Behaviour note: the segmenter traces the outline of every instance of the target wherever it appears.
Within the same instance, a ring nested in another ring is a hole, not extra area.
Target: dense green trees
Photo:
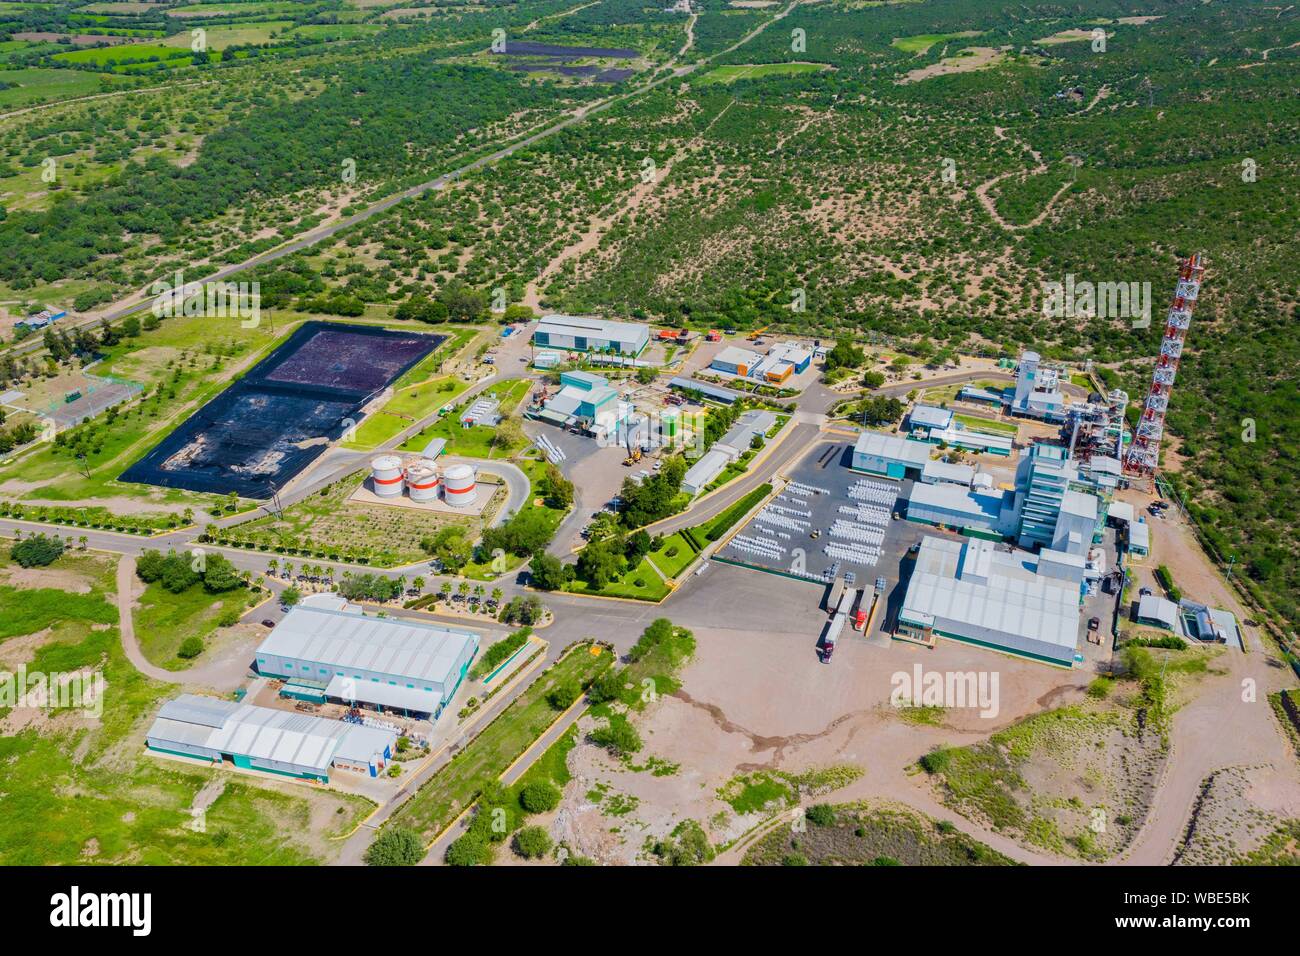
[[[160,582],[163,588],[173,593],[181,593],[200,582],[209,593],[223,593],[244,585],[243,579],[228,559],[219,554],[202,552],[182,553],[170,551],[165,555],[154,549],[144,551],[137,560],[136,572],[138,577],[147,583]]]
[[[49,566],[64,553],[64,543],[60,538],[39,533],[16,541],[10,548],[10,557],[21,566],[27,568]]]
[[[387,827],[382,829],[373,843],[367,848],[364,858],[367,865],[374,866],[413,866],[419,863],[423,858],[425,851],[418,834],[409,829],[401,827]]]

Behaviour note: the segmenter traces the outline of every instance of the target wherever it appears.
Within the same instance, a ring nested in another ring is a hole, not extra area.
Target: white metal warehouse
[[[151,750],[288,776],[328,781],[330,769],[335,766],[376,776],[391,756],[398,735],[391,730],[332,720],[191,694],[184,694],[164,704],[146,736],[147,747]]]
[[[553,314],[542,317],[533,335],[534,344],[541,347],[587,352],[604,352],[612,349],[623,355],[638,356],[649,344],[649,326],[639,323],[618,322],[595,318]]]
[[[293,608],[256,650],[257,672],[268,677],[318,683],[327,699],[436,719],[460,685],[479,646],[475,633],[409,620],[368,616],[355,606],[346,604],[341,608],[304,605]]]
[[[979,539],[957,540],[928,536],[922,540],[898,619],[897,637],[932,644],[936,634],[1059,665],[1072,666],[1078,638],[1083,561],[1079,557],[1044,549],[1039,555],[1017,550],[1001,550],[989,541]]]

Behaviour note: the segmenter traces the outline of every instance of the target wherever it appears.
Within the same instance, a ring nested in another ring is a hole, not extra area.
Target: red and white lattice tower
[[[1152,384],[1124,462],[1124,472],[1133,475],[1150,475],[1155,471],[1169,400],[1198,296],[1204,268],[1201,254],[1197,253],[1183,261],[1172,304],[1166,320],[1165,333],[1153,373]]]

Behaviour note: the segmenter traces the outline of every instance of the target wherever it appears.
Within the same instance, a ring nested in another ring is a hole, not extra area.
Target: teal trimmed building
[[[391,730],[332,720],[199,695],[185,694],[163,704],[146,737],[146,747],[155,752],[299,779],[328,782],[331,769],[340,768],[376,778],[391,758],[398,734]]]
[[[283,681],[294,695],[319,692],[328,701],[420,719],[436,720],[463,682],[478,649],[479,638],[474,632],[405,619],[371,616],[335,595],[313,595],[291,610],[259,646],[255,655],[258,674]]]

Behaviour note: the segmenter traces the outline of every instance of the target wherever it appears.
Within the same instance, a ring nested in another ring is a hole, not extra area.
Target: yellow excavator
[[[628,467],[632,466],[640,461],[642,457],[642,449],[638,447],[632,450],[631,454],[623,460],[623,465]]]

